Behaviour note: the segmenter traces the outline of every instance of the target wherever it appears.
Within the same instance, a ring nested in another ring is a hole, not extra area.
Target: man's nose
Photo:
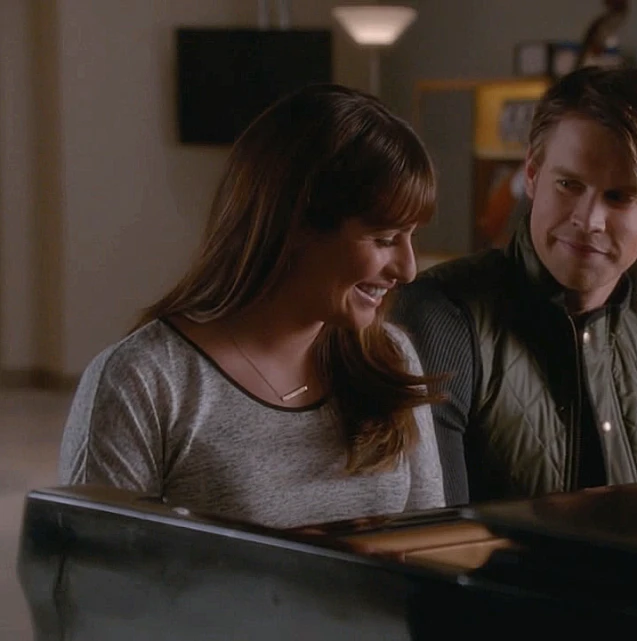
[[[586,233],[602,232],[605,230],[607,211],[607,207],[601,198],[595,197],[593,198],[584,198],[580,199],[571,214],[571,223]]]

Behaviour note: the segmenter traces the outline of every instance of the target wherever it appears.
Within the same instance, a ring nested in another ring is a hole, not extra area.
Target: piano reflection
[[[194,513],[147,496],[114,489],[82,486],[34,490],[26,496],[18,562],[19,578],[30,609],[35,641],[222,640],[263,641],[418,640],[458,633],[485,633],[493,636],[537,634],[553,635],[564,629],[570,634],[599,629],[610,635],[637,623],[637,485],[599,488],[523,501],[499,502],[309,526],[301,529],[279,530]]]

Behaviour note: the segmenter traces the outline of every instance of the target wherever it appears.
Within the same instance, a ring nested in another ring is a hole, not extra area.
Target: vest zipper
[[[566,314],[574,337],[576,373],[577,378],[576,393],[576,402],[570,414],[571,418],[571,423],[572,445],[571,449],[572,457],[572,464],[569,466],[567,453],[566,469],[570,472],[564,476],[568,476],[566,491],[572,491],[578,489],[578,481],[581,452],[581,424],[582,374],[580,351],[580,341],[576,326],[571,316]]]

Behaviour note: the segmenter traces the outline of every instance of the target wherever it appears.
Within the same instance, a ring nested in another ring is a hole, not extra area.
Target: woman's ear
[[[311,244],[329,239],[331,236],[331,232],[321,231],[307,224],[304,224],[292,234],[291,243],[292,252],[302,252]]]
[[[291,252],[295,255],[304,250],[308,244],[315,236],[315,232],[306,226],[296,230],[291,239]]]

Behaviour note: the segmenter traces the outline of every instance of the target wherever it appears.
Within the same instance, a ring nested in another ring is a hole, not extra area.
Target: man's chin
[[[583,267],[576,269],[555,269],[549,270],[557,282],[566,289],[583,293],[599,287],[601,281],[599,270],[592,267]]]

